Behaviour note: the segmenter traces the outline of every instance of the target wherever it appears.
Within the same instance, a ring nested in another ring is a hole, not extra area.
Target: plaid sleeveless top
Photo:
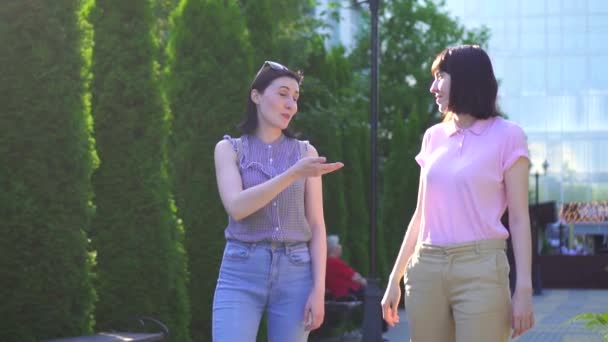
[[[309,224],[305,216],[305,204],[304,200],[305,186],[305,179],[298,179],[280,193],[264,207],[239,221],[229,216],[225,234],[226,239],[232,239],[247,242],[271,241],[286,242],[308,242],[312,236]],[[298,161],[307,150],[308,142],[299,140],[282,135],[275,141],[269,144],[264,143],[254,135],[245,135],[238,138],[232,138],[227,135],[223,138],[230,141],[237,155],[237,161],[242,181],[243,189],[253,187],[281,174]]]

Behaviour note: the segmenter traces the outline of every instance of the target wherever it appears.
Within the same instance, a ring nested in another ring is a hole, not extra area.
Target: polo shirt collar
[[[445,123],[445,131],[448,136],[451,136],[455,134],[460,131],[467,131],[472,133],[475,135],[482,135],[491,125],[495,121],[495,116],[490,118],[481,120],[481,119],[476,120],[472,126],[468,128],[460,128],[456,123],[454,118]]]

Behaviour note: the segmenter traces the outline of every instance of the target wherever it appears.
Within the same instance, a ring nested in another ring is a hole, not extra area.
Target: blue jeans
[[[267,313],[268,329],[268,341],[273,342],[307,342],[308,333],[305,329],[304,308],[312,287],[311,257],[307,243],[280,243],[270,242],[248,243],[229,240],[225,248],[214,297],[212,330],[213,342],[255,342],[262,315]]]

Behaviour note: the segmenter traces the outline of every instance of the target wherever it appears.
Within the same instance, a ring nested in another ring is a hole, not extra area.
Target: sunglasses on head
[[[252,86],[263,71],[267,68],[274,69],[272,70],[279,71],[290,71],[287,67],[277,62],[271,61],[265,61],[260,68],[256,74],[252,83]]]
[[[269,68],[278,71],[289,71],[289,69],[285,66],[277,62],[271,61],[265,61],[260,68],[256,74],[256,78],[261,74],[264,69]]]
[[[275,70],[282,71],[288,71],[289,69],[285,66],[277,62],[271,61],[265,61],[262,66],[261,69],[262,69],[267,66]]]

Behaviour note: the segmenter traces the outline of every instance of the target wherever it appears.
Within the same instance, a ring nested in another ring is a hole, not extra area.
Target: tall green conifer
[[[26,342],[55,337],[83,334],[92,331],[94,292],[90,279],[91,263],[85,231],[89,228],[91,191],[90,178],[96,160],[91,135],[91,121],[87,94],[90,54],[90,29],[82,17],[82,1],[72,0],[51,1],[8,1],[0,5],[0,69],[0,227],[0,318],[0,340],[7,342]]]
[[[167,139],[169,132],[169,115],[160,89],[154,28],[153,6],[151,0],[99,0],[91,13],[95,34],[95,45],[93,53],[93,113],[97,143],[101,164],[93,179],[97,209],[92,239],[97,252],[99,301],[96,312],[99,328],[107,328],[115,322],[141,315],[151,316],[159,319],[169,326],[173,341],[189,341],[189,309],[186,290],[186,264],[183,246],[183,230],[176,217],[167,170]]]
[[[211,309],[213,296],[224,244],[224,229],[227,224],[227,216],[218,195],[214,166],[214,147],[224,134],[240,135],[233,127],[243,118],[250,83],[254,74],[251,62],[251,49],[244,17],[235,1],[211,0],[183,0],[172,16],[173,27],[168,49],[169,59],[168,82],[168,92],[174,119],[171,143],[172,177],[179,213],[185,224],[190,274],[190,295],[192,306],[192,336],[197,341],[209,341],[211,334]]]

